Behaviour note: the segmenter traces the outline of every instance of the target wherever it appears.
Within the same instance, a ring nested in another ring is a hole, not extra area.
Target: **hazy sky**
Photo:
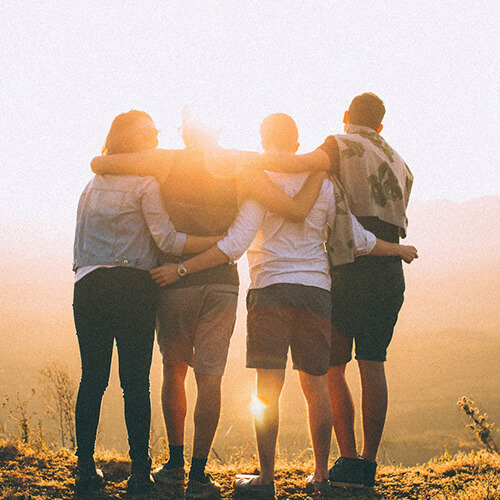
[[[2,175],[0,194],[0,229],[8,229],[9,222],[22,220],[25,230],[72,233],[78,197],[90,175],[89,160],[99,153],[114,115],[133,108],[149,111],[161,131],[160,146],[181,147],[176,131],[183,103],[195,101],[226,121],[221,143],[226,146],[259,149],[258,126],[263,117],[275,111],[292,114],[299,126],[302,153],[316,148],[328,134],[341,132],[341,117],[354,94],[373,90],[387,103],[384,136],[403,156],[415,174],[414,196],[421,199],[446,198],[459,201],[490,194],[500,194],[497,132],[499,124],[499,17],[497,1],[335,1],[236,1],[166,1],[41,1],[2,0],[0,12],[1,29],[0,140]]]

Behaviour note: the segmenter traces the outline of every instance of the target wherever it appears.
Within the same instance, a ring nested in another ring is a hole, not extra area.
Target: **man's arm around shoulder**
[[[91,169],[96,174],[132,175],[145,176],[155,176],[161,183],[165,181],[173,165],[175,150],[153,149],[149,149],[141,152],[125,154],[117,154],[95,157],[91,162]]]

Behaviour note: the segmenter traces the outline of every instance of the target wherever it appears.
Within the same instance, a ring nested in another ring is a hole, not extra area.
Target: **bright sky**
[[[261,119],[271,112],[288,112],[299,125],[301,153],[318,147],[327,135],[342,132],[342,115],[354,95],[373,90],[384,100],[387,110],[383,135],[408,162],[415,176],[414,196],[421,199],[446,198],[459,201],[490,194],[500,194],[498,150],[499,107],[499,12],[497,0],[440,2],[433,0],[404,2],[400,0],[228,1],[203,0],[138,1],[52,0],[36,1],[2,0],[0,15],[1,28],[0,141],[2,180],[0,184],[0,230],[22,220],[24,230],[72,234],[78,197],[90,176],[89,159],[99,153],[114,115],[133,108],[150,112],[161,132],[161,147],[182,147],[176,132],[183,104],[196,101],[226,120],[221,145],[259,149],[258,127]]]

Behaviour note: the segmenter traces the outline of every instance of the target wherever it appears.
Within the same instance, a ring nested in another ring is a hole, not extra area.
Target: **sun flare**
[[[262,402],[256,395],[252,395],[252,400],[250,405],[250,409],[252,413],[256,419],[262,419],[265,410],[267,406],[267,405]]]

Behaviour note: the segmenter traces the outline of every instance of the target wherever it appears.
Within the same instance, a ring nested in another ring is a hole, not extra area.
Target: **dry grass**
[[[482,451],[452,456],[446,454],[423,465],[407,468],[393,466],[380,468],[374,490],[357,492],[337,487],[334,493],[335,498],[360,499],[471,500],[500,500],[500,456]],[[76,460],[73,454],[65,450],[56,451],[38,450],[10,441],[0,441],[0,500],[27,500],[66,499],[75,498],[73,490],[73,476]],[[97,455],[97,462],[104,472],[107,480],[105,489],[101,493],[81,498],[98,499],[117,499],[125,497],[126,479],[129,473],[129,462],[127,458],[113,452],[105,452]],[[307,461],[298,460],[291,462],[277,462],[277,499],[311,499],[303,490],[305,477],[311,472],[312,464]],[[223,487],[222,499],[232,499],[232,481],[235,473],[252,473],[256,471],[256,462],[239,459],[228,465],[221,466],[211,462],[209,466],[210,471]],[[153,499],[183,499],[183,490],[159,489],[153,495],[138,497]]]

